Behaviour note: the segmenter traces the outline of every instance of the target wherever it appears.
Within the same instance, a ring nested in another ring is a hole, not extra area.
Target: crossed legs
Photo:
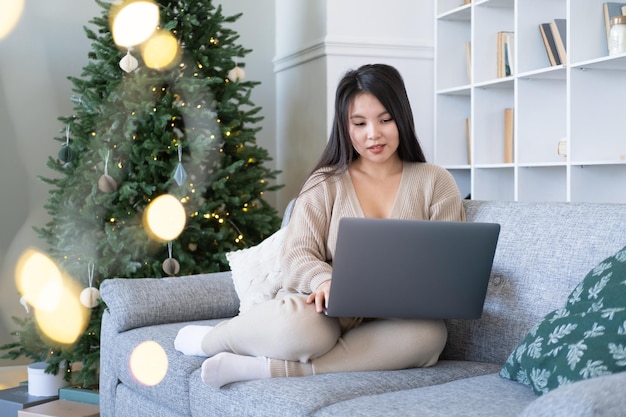
[[[206,330],[193,343],[201,339],[200,347],[187,350],[200,352],[209,357],[204,363],[202,369],[202,380],[212,387],[220,387],[232,382],[273,377],[296,376],[338,372],[401,369],[405,368],[431,366],[435,364],[446,342],[447,332],[442,320],[412,320],[380,319],[366,322],[342,334],[338,319],[317,313],[312,304],[306,304],[305,297],[297,295],[289,295],[283,298],[272,300],[258,305],[248,312]]]

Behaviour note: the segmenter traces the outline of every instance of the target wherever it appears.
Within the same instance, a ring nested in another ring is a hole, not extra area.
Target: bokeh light
[[[52,311],[46,311],[35,309],[35,319],[39,328],[46,336],[55,341],[62,344],[69,345],[73,344],[86,329],[89,316],[89,310],[79,302],[80,292],[80,287],[71,280],[66,279],[62,288],[60,301],[56,308]]]
[[[38,310],[51,312],[55,310],[60,302],[62,297],[63,287],[62,276],[61,272],[54,262],[46,255],[35,249],[27,249],[20,257],[16,265],[15,275],[16,285],[19,292],[26,300],[26,302]]]
[[[28,249],[19,258],[16,266],[15,277],[17,288],[28,304],[34,307],[35,311],[34,316],[38,326],[42,333],[55,342],[67,345],[74,343],[86,328],[89,317],[89,310],[82,305],[79,300],[81,289],[80,285],[72,279],[62,273],[54,261],[45,254],[35,249]]]
[[[19,21],[24,9],[24,0],[0,0],[0,41],[4,38],[12,31]]]
[[[129,361],[130,370],[135,379],[146,386],[154,386],[160,383],[167,373],[168,367],[168,358],[163,348],[156,341],[145,341],[138,345],[131,354]]]
[[[146,209],[144,213],[144,226],[146,230],[154,239],[165,242],[171,241],[177,238],[184,229],[186,222],[186,215],[185,210],[181,202],[175,196],[168,194],[164,194],[153,200]]]
[[[112,6],[110,15],[111,19],[110,25],[114,41],[117,45],[129,48],[142,43],[152,36],[159,23],[159,7],[155,2],[148,0],[127,0]]]
[[[162,70],[171,68],[179,64],[181,54],[177,39],[168,31],[161,30],[158,31],[143,44],[141,50],[143,60],[147,67],[158,70]]]

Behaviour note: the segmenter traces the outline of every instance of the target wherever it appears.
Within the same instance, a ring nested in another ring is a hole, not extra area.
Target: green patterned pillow
[[[540,323],[533,327],[525,338],[511,354],[500,372],[501,377],[513,380],[530,386],[537,395],[542,395],[560,386],[581,380],[619,372],[626,370],[626,247],[593,268],[568,297],[565,307],[549,313]]]

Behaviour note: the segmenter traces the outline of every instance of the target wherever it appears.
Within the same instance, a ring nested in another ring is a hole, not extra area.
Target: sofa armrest
[[[230,271],[217,273],[203,274],[169,278],[152,278],[130,279],[116,278],[103,281],[100,287],[100,293],[110,315],[110,319],[118,333],[135,328],[159,324],[232,317],[238,313],[239,302],[230,273]]]
[[[519,417],[618,417],[623,416],[626,409],[626,395],[624,395],[624,386],[626,386],[626,371],[616,374],[580,381],[570,385],[562,386],[536,399],[526,407]]]

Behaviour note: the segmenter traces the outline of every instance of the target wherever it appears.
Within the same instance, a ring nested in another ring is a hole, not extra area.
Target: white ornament
[[[135,70],[138,66],[138,60],[130,54],[130,50],[128,50],[127,54],[120,60],[119,65],[121,69],[128,73],[129,73]]]
[[[94,271],[95,267],[93,263],[89,263],[88,268],[88,273],[89,287],[82,290],[79,298],[82,305],[88,308],[93,308],[97,306],[100,298],[100,294],[98,289],[93,287],[93,279]]]
[[[24,296],[23,295],[20,299],[20,304],[25,308],[26,312],[27,313],[31,312],[30,311],[29,305],[26,297]]]
[[[88,308],[93,308],[97,306],[100,298],[100,294],[98,289],[93,287],[90,287],[83,289],[80,295],[80,300],[81,304]]]
[[[244,70],[238,66],[236,66],[228,72],[228,77],[231,81],[235,82],[238,81],[242,81],[244,80],[246,75]]]

